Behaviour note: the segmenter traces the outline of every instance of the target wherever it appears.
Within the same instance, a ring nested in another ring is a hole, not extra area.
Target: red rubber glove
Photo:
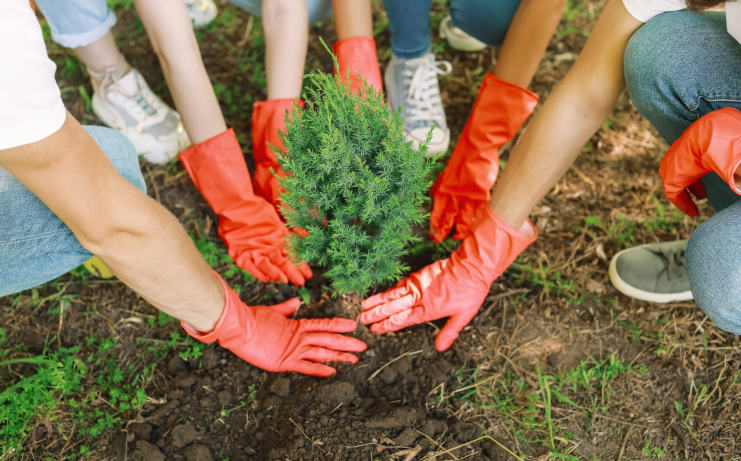
[[[219,217],[218,233],[227,246],[228,252],[237,265],[263,282],[278,281],[303,285],[307,279],[312,277],[312,271],[306,263],[301,263],[296,267],[284,252],[284,238],[290,234],[274,208],[262,198],[254,195],[248,170],[240,147],[233,130],[229,130],[199,144],[192,146],[178,155],[196,186]]]
[[[285,173],[280,166],[277,157],[270,146],[275,146],[282,150],[284,147],[278,135],[278,130],[285,130],[285,121],[286,113],[292,111],[294,104],[294,99],[276,99],[254,103],[253,107],[252,124],[253,155],[255,163],[254,185],[256,194],[264,198],[275,207],[278,205],[281,191],[277,180],[271,169],[280,177],[284,177]],[[304,100],[295,101],[299,108],[304,108]]]
[[[741,164],[741,112],[733,108],[724,108],[712,112],[702,117],[690,125],[680,137],[672,145],[662,160],[659,171],[664,184],[666,197],[684,213],[690,216],[696,216],[699,211],[686,189],[699,199],[705,198],[706,192],[700,179],[708,173],[715,172],[730,186],[733,191],[740,195],[734,175]]]
[[[341,76],[344,82],[349,69],[350,75],[350,87],[353,92],[358,93],[358,87],[363,85],[362,77],[364,78],[368,86],[372,86],[375,91],[383,91],[383,86],[380,69],[378,61],[375,42],[372,38],[360,36],[346,39],[336,42],[333,47],[334,52],[338,60]],[[337,69],[334,70],[336,75]]]
[[[293,371],[313,376],[328,377],[336,372],[334,368],[314,362],[326,362],[341,361],[355,364],[359,361],[356,356],[341,351],[362,352],[368,347],[360,340],[336,334],[353,332],[357,325],[355,321],[341,318],[325,319],[305,319],[297,320],[288,318],[299,308],[300,300],[296,298],[274,306],[248,306],[241,301],[238,295],[220,279],[225,291],[226,301],[223,313],[213,331],[208,333],[198,333],[182,321],[181,324],[189,335],[198,340],[208,344],[218,341],[220,345],[251,364],[268,371],[277,372]]]
[[[462,330],[477,313],[488,293],[491,285],[529,244],[537,238],[537,231],[528,220],[518,232],[502,220],[488,207],[482,207],[481,213],[471,228],[471,234],[463,242],[459,250],[453,253],[449,259],[436,262],[400,282],[396,287],[385,293],[372,296],[363,302],[360,321],[365,324],[373,324],[370,330],[381,334],[391,331],[396,331],[409,326],[448,317],[448,321],[436,337],[435,344],[437,350],[443,351],[449,348]]]
[[[446,168],[431,189],[434,203],[430,218],[431,225],[430,236],[436,242],[441,242],[446,238],[455,224],[456,232],[452,239],[462,240],[469,235],[471,226],[483,207],[487,207],[490,199],[490,191],[496,181],[499,165],[498,150],[516,135],[520,128],[532,113],[539,99],[536,94],[500,79],[488,72],[482,83],[475,105]]]

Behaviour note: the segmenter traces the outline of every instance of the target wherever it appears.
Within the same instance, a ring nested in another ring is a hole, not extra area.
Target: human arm
[[[357,362],[357,358],[343,351],[365,351],[365,345],[360,341],[337,334],[354,331],[355,321],[344,319],[296,320],[288,318],[300,305],[297,298],[275,306],[247,306],[208,266],[176,219],[160,205],[129,183],[117,172],[101,149],[69,114],[61,129],[40,141],[0,151],[0,165],[34,193],[69,227],[84,248],[101,258],[119,278],[157,308],[181,320],[186,331],[197,339],[207,342],[217,341],[249,363],[270,371],[292,371],[319,376],[328,376],[335,372],[332,368],[312,362],[329,361]]]
[[[101,258],[119,278],[160,310],[183,320],[202,331],[209,331],[216,323],[224,306],[224,294],[217,277],[213,274],[175,218],[160,205],[125,180],[115,169],[101,149],[69,113],[62,128],[50,136],[36,142],[0,151],[0,164],[45,203],[72,231],[84,248]]]
[[[205,69],[183,0],[136,0],[137,8],[158,56],[177,107],[194,145],[179,154],[179,158],[188,171],[194,183],[215,212],[219,213],[219,234],[226,244],[230,255],[239,266],[263,282],[274,281],[303,285],[312,272],[305,263],[295,268],[285,254],[283,237],[288,231],[273,208],[264,200],[254,194],[248,170],[240,147],[233,132],[228,131],[218,102]]]
[[[305,0],[262,0],[262,18],[266,48],[265,53],[268,99],[294,99],[301,96],[301,92],[308,44],[308,9]]]
[[[506,169],[494,188],[490,207],[485,207],[472,226],[470,235],[464,239],[460,250],[453,253],[438,275],[426,278],[431,282],[426,286],[419,286],[416,291],[400,292],[376,302],[379,298],[369,298],[364,304],[363,322],[374,323],[372,329],[379,332],[394,331],[421,321],[449,317],[444,336],[435,340],[440,351],[450,345],[463,327],[474,317],[494,281],[535,238],[535,229],[526,219],[530,211],[553,186],[569,167],[582,147],[607,117],[619,95],[624,90],[623,56],[628,40],[641,24],[626,11],[621,0],[611,0],[594,29],[578,61],[538,113],[513,151]]]
[[[186,7],[182,0],[134,0],[137,10],[160,62],[166,80],[176,106],[182,118],[183,123],[193,143],[198,144],[226,131],[227,127],[217,99],[205,68]]]
[[[371,4],[371,0],[332,0],[333,7],[338,42],[339,41],[358,36],[373,38],[373,26]]]
[[[578,155],[582,146],[587,142],[610,114],[618,97],[625,88],[623,65],[624,52],[631,35],[643,24],[628,13],[621,0],[610,0],[597,23],[579,58],[563,80],[549,97],[511,153],[507,166],[493,189],[490,205],[503,220],[515,228],[521,226],[534,206],[542,199],[568,169]]]
[[[524,88],[528,87],[536,71],[563,13],[568,0],[523,0],[520,4],[510,25],[492,73],[500,79]]]
[[[558,23],[566,0],[522,0],[508,30],[495,67],[492,72],[486,74],[481,84],[476,102],[444,171],[431,189],[433,200],[430,235],[437,242],[444,240],[455,225],[456,231],[452,238],[460,241],[470,234],[470,226],[491,197],[490,192],[499,172],[499,149],[513,138],[532,113],[538,103],[538,96],[527,89]]]

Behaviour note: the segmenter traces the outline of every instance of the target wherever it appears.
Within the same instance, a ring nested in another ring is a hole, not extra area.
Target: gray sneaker
[[[609,276],[616,289],[626,295],[640,300],[658,303],[693,300],[693,296],[690,290],[688,275],[685,265],[685,251],[687,244],[687,240],[677,241],[643,245],[621,251],[612,258],[609,269]]]
[[[436,61],[434,55],[429,52],[420,58],[408,59],[402,59],[393,55],[391,60],[385,71],[385,85],[387,90],[388,104],[391,109],[395,111],[401,107],[404,120],[404,129],[408,138],[414,142],[415,148],[426,141],[428,134],[433,126],[432,138],[428,145],[428,157],[447,152],[450,141],[450,134],[447,125],[438,82],[438,75],[444,75],[450,73],[453,65],[446,61]]]

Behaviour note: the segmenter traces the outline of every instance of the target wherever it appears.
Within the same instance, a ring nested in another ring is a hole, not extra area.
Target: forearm
[[[127,209],[133,211],[126,222],[111,222],[106,238],[93,240],[86,238],[82,232],[78,238],[84,247],[101,258],[118,278],[158,309],[184,321],[200,331],[210,331],[215,326],[224,305],[224,293],[218,278],[205,262],[175,217],[152,199],[136,190],[132,190],[130,194],[123,194],[119,203],[109,204],[115,209]]]
[[[372,38],[373,36],[373,26],[371,4],[371,0],[333,0],[334,15],[338,41],[349,38],[362,36]]]
[[[510,26],[493,72],[496,77],[524,88],[528,87],[537,69],[549,42],[559,22],[567,0],[523,0],[518,8]]]
[[[220,283],[198,252],[175,218],[162,207],[125,180],[116,170],[97,144],[68,113],[66,122],[58,132],[39,142],[0,152],[0,164],[45,203],[70,229],[84,247],[101,258],[120,279],[161,310],[187,322],[200,330],[206,331],[214,326],[224,306],[224,294]]]
[[[582,146],[587,142],[609,115],[609,111],[602,112],[590,109],[585,110],[574,104],[574,98],[579,99],[578,87],[560,87],[549,98],[533,120],[512,152],[506,166],[496,184],[493,191],[490,203],[496,214],[513,227],[519,229],[533,208],[552,188],[568,169],[578,155]]]
[[[608,116],[625,85],[623,69],[624,52],[628,41],[641,24],[628,13],[620,0],[611,0],[594,29],[579,59],[533,119],[517,145],[513,150],[504,172],[495,185],[490,203],[496,214],[516,229],[521,226],[534,206],[540,201],[566,171],[574,160],[583,146]]]
[[[301,91],[308,44],[308,11],[305,0],[263,0],[262,18],[266,45],[266,70],[268,99],[293,99],[301,95]]]
[[[226,131],[226,124],[201,57],[186,7],[181,0],[135,0],[136,7],[160,61],[162,69],[175,103],[189,136],[195,145]]]

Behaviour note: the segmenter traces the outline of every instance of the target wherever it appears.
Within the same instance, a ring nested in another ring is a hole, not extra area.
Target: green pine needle
[[[375,285],[400,278],[408,268],[400,259],[407,253],[408,244],[420,240],[412,234],[412,226],[423,223],[428,216],[420,209],[430,184],[427,178],[435,160],[425,158],[427,142],[417,151],[406,138],[400,113],[391,113],[385,103],[382,93],[372,87],[362,86],[362,94],[356,96],[348,87],[349,75],[335,76],[319,72],[314,72],[307,76],[311,83],[306,95],[306,108],[286,113],[286,131],[279,134],[285,150],[274,149],[287,176],[279,180],[284,189],[282,209],[290,226],[307,230],[308,236],[293,235],[288,239],[289,251],[295,259],[331,267],[326,275],[336,293],[363,292]]]

